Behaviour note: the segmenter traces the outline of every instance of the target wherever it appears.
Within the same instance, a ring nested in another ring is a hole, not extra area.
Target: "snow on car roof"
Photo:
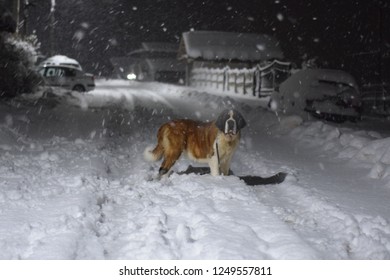
[[[353,87],[358,88],[357,82],[356,81],[354,77],[350,74],[346,72],[341,70],[329,69],[310,69],[313,74],[319,79],[317,80],[331,81],[331,82],[347,84]],[[306,73],[308,72],[307,70]]]
[[[181,52],[185,51],[185,53],[180,53],[180,57],[195,58],[202,58],[208,60],[220,60],[225,59],[229,60],[254,61],[261,61],[273,59],[283,59],[283,55],[278,41],[271,36],[264,34],[242,33],[211,31],[192,31],[183,33],[182,40]]]
[[[64,65],[73,66],[79,68],[81,71],[81,66],[77,60],[73,59],[63,55],[57,55],[50,57],[39,64],[44,66],[47,65]]]

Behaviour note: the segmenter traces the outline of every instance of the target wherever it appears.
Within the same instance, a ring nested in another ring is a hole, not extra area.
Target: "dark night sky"
[[[109,58],[113,56],[121,56],[136,48],[144,41],[160,41],[179,42],[181,33],[190,30],[210,30],[263,33],[271,34],[280,40],[287,60],[299,62],[302,57],[318,57],[320,62],[328,67],[343,68],[355,68],[356,53],[371,53],[358,57],[365,66],[368,61],[376,65],[383,60],[379,56],[379,50],[390,51],[390,29],[385,27],[390,25],[390,6],[386,1],[372,0],[240,0],[213,1],[152,0],[56,0],[55,51],[78,59],[87,70],[97,74],[106,74],[110,72]],[[41,43],[42,54],[48,54],[50,50],[49,37],[49,20],[50,0],[29,0],[37,4],[30,11],[28,32],[35,30]]]

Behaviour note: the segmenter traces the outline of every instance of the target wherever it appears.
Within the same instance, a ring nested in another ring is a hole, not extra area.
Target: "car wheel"
[[[81,92],[85,92],[86,91],[84,87],[85,86],[79,85],[75,85],[72,90],[73,91]]]

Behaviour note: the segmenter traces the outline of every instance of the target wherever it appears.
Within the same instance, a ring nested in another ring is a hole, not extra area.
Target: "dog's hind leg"
[[[181,151],[172,151],[168,153],[165,152],[164,157],[164,159],[159,170],[159,175],[160,177],[168,173],[171,168],[179,158],[181,154]]]

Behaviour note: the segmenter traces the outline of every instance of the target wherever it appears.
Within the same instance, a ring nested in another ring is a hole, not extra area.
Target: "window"
[[[64,71],[64,76],[67,77],[76,77],[77,71],[76,69],[63,69]]]
[[[52,67],[48,67],[46,71],[46,75],[44,76],[49,77],[63,77],[65,73],[64,69]]]

